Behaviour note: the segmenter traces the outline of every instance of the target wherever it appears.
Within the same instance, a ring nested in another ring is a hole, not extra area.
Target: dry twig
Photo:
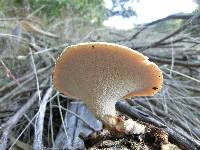
[[[46,106],[50,97],[51,97],[53,91],[52,87],[50,87],[45,94],[43,98],[40,103],[40,107],[38,111],[39,112],[38,116],[36,120],[35,131],[35,136],[33,145],[33,149],[35,150],[39,150],[44,148],[42,141],[43,129],[44,120],[46,108]]]

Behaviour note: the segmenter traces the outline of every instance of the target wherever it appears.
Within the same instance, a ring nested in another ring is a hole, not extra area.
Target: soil
[[[115,134],[117,133],[112,133],[105,129],[103,131],[96,133],[93,134],[88,138],[84,140],[86,148],[90,150],[110,149],[121,150],[121,149],[130,150],[134,149],[139,150],[165,150],[173,148],[173,149],[180,150],[178,147],[168,142],[168,135],[161,129],[152,126],[148,126],[150,127],[147,127],[145,134],[136,135],[132,134],[133,135],[126,135],[121,133]]]

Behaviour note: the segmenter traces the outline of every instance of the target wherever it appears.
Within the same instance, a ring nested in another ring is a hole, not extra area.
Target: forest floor
[[[75,106],[72,107],[71,100],[64,97],[53,89],[51,78],[54,65],[57,58],[66,46],[83,42],[97,42],[101,41],[121,44],[139,51],[148,57],[160,67],[164,76],[164,84],[161,91],[153,97],[143,97],[132,99],[128,103],[138,110],[146,112],[150,117],[154,116],[169,129],[175,129],[188,140],[185,144],[175,142],[175,144],[184,149],[198,147],[200,144],[200,74],[200,39],[199,22],[200,14],[194,14],[189,17],[184,18],[182,25],[167,28],[162,25],[170,20],[168,18],[146,25],[135,27],[137,28],[127,31],[117,30],[104,27],[97,28],[86,22],[80,18],[66,18],[47,25],[40,18],[33,16],[26,18],[0,18],[1,23],[0,28],[0,129],[0,149],[29,149],[33,146],[36,150],[36,145],[50,148],[55,147],[59,149],[67,148],[66,143],[62,144],[61,137],[67,135],[69,130],[63,129],[62,124],[67,124],[70,126],[67,116],[73,110]],[[136,145],[135,141],[140,143],[137,149],[152,149],[143,143],[144,139],[140,141],[136,135],[134,138],[124,135],[123,138],[114,137],[110,139],[108,138],[95,143],[96,145],[90,143],[91,149],[105,148],[112,147],[118,149],[122,148],[131,149]],[[79,148],[83,148],[84,144],[76,143],[76,138],[80,141],[79,137],[71,137],[67,144],[69,146]],[[121,103],[117,109],[123,111]]]

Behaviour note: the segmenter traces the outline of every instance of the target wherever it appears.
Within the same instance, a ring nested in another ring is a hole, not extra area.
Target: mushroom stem
[[[116,100],[116,99],[111,98],[108,100],[109,99],[97,100],[93,100],[94,103],[88,103],[87,105],[89,109],[89,111],[90,109],[92,113],[95,114],[98,119],[102,120],[102,117],[106,115],[115,116],[116,116],[116,112],[115,105],[117,101]],[[95,106],[97,107],[94,107]]]

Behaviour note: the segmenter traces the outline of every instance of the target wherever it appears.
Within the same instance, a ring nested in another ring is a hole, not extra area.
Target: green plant
[[[51,20],[61,16],[68,16],[72,15],[73,18],[73,16],[77,16],[85,19],[88,21],[95,23],[101,23],[104,19],[105,15],[105,8],[102,0],[8,0],[10,1],[4,0],[0,0],[0,9],[2,13],[7,14],[8,10],[12,9],[23,8],[29,8],[30,13],[41,8],[42,6],[42,9],[36,13],[41,17],[45,17],[50,18],[47,20]]]
[[[102,22],[102,21],[104,18],[104,13],[105,9],[102,0],[28,0],[30,4],[30,6],[32,10],[33,11],[39,8],[44,5],[45,7],[41,10],[39,15],[45,15],[48,17],[56,17],[62,15],[60,14],[64,15],[73,14],[82,17],[87,20],[90,21],[92,20],[93,22],[98,23]]]

